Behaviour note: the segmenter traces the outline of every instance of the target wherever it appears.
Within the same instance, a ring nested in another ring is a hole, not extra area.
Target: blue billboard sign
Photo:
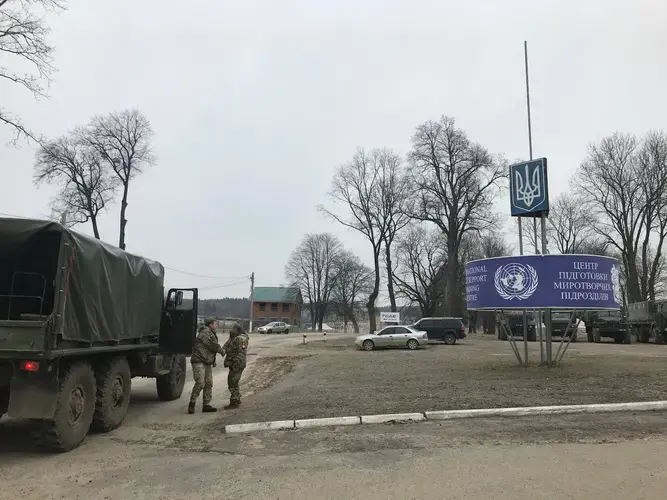
[[[469,262],[466,266],[466,292],[468,309],[533,309],[552,308],[575,309],[618,309],[621,304],[620,269],[615,258],[586,255],[529,255],[486,259]]]
[[[547,158],[538,159],[511,165],[509,170],[510,180],[510,193],[511,215],[521,217],[533,217],[540,216],[543,212],[548,214],[549,208],[549,203],[547,169]]]

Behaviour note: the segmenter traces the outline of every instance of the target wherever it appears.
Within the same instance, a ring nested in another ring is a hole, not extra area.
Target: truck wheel
[[[172,360],[172,365],[170,373],[166,375],[157,378],[156,383],[157,393],[160,400],[165,402],[177,400],[181,397],[185,384],[187,372],[186,356],[182,355],[175,355]]]
[[[651,335],[655,338],[654,339],[655,344],[660,345],[664,344],[664,334],[662,333],[658,333],[657,327],[656,329],[655,327]]]
[[[96,382],[94,373],[90,365],[84,361],[72,365],[60,379],[58,396],[55,413],[53,419],[42,421],[38,433],[38,444],[51,450],[65,452],[77,447],[85,438],[91,426],[95,409]]]
[[[91,428],[99,432],[108,432],[117,428],[121,425],[126,415],[130,400],[131,388],[131,371],[127,360],[124,356],[105,361],[97,372],[97,387],[95,411]]]
[[[631,344],[632,342],[632,335],[630,331],[628,329],[623,335],[623,344]]]
[[[642,328],[639,333],[638,337],[640,342],[643,343],[648,343],[650,338],[650,330],[647,328]]]
[[[498,339],[503,341],[507,340],[507,335],[504,329],[500,323],[498,323],[497,322],[496,327],[498,334]]]
[[[586,330],[587,334],[587,340],[589,343],[593,343],[594,341],[593,331],[591,328],[587,328]]]
[[[536,333],[534,330],[531,334],[529,331],[528,336],[528,341],[531,342],[535,342],[536,340]]]
[[[623,344],[625,339],[625,336],[623,332],[618,332],[614,335],[614,339],[615,343],[619,344]]]
[[[600,343],[601,341],[601,337],[600,332],[598,328],[594,328],[593,333],[593,339],[594,343]]]
[[[576,343],[578,339],[578,335],[577,332],[575,332],[570,335],[571,339],[570,342],[572,343]]]

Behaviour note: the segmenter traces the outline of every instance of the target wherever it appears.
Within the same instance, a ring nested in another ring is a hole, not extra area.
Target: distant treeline
[[[198,311],[200,315],[205,316],[227,317],[242,318],[249,318],[250,306],[250,301],[246,298],[223,298],[221,299],[200,299]]]

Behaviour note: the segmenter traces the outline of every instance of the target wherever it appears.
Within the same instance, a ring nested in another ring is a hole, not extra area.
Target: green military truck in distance
[[[583,320],[586,326],[587,340],[592,343],[597,343],[601,341],[601,338],[612,338],[617,344],[627,344],[631,343],[630,331],[627,327],[625,319],[619,310],[601,310],[597,311],[586,311],[584,315]]]
[[[627,325],[637,342],[646,343],[653,339],[656,344],[664,344],[665,338],[665,317],[667,314],[667,301],[661,301],[643,301],[628,304],[627,311]]]
[[[507,325],[513,337],[518,337],[523,338],[523,311],[513,310],[508,310],[501,313],[496,312],[496,326],[497,338],[500,340],[507,340],[508,338],[507,331],[503,325]],[[536,340],[536,325],[534,315],[531,311],[527,311],[527,340],[532,342]]]
[[[132,377],[155,377],[158,398],[164,402],[181,398],[186,378],[186,355],[191,354],[196,333],[198,289],[170,289],[165,297],[163,284],[165,268],[157,262],[133,255],[95,239],[73,232],[56,223],[24,219],[0,218],[0,405],[0,416],[33,420],[38,444],[55,451],[67,451],[79,445],[90,430],[108,432],[121,425],[128,409]]]
[[[571,337],[570,342],[577,342],[578,338],[577,326],[578,322],[577,315],[573,320],[572,315],[572,311],[564,310],[552,310],[551,315],[551,320],[552,338],[565,337],[563,336]]]

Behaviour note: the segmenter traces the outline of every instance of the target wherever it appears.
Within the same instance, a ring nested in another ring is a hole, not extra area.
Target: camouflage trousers
[[[213,377],[212,370],[212,366],[204,363],[192,363],[192,370],[195,383],[191,393],[190,402],[195,403],[203,389],[203,404],[206,405],[210,404],[212,397]]]
[[[243,371],[243,368],[239,369],[230,368],[228,374],[228,387],[230,394],[230,402],[235,403],[240,403],[241,401],[240,382]]]

